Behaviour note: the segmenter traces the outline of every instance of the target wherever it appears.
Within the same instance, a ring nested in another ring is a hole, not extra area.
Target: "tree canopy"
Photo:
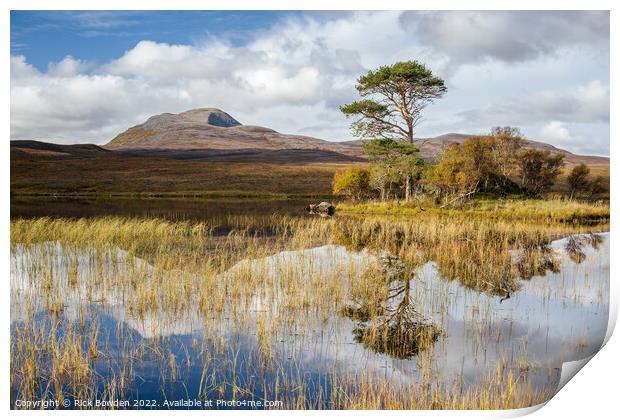
[[[409,156],[416,155],[418,151],[418,148],[412,144],[388,138],[368,140],[362,142],[365,153],[371,161],[388,165],[394,165],[404,156]]]
[[[521,181],[521,187],[530,195],[537,196],[546,191],[554,184],[564,165],[564,154],[559,154],[553,155],[547,150],[542,151],[533,149],[527,149],[520,154],[519,165],[519,174]]]
[[[434,75],[425,65],[415,61],[406,61],[387,66],[383,66],[358,78],[356,89],[364,99],[342,106],[341,111],[349,117],[359,117],[352,124],[352,129],[357,136],[368,139],[379,138],[401,139],[413,143],[414,129],[420,120],[422,110],[430,103],[444,95],[447,89],[442,79]]]
[[[364,150],[370,161],[376,164],[375,170],[371,173],[371,184],[379,191],[382,198],[390,194],[394,186],[404,186],[405,192],[405,200],[408,200],[410,195],[413,181],[420,178],[420,175],[426,164],[424,160],[418,157],[418,149],[414,144],[398,140],[387,138],[363,141]]]
[[[507,192],[516,186],[512,180],[518,171],[519,154],[524,141],[518,129],[507,127],[495,127],[489,134],[480,136],[473,136],[460,145],[455,145],[445,150],[433,171],[432,180],[439,194],[456,194],[473,193],[481,191],[488,192]]]
[[[578,192],[587,190],[591,183],[587,180],[590,173],[590,169],[585,164],[581,164],[574,167],[568,175],[567,180],[570,190],[570,195],[572,198],[574,194]]]

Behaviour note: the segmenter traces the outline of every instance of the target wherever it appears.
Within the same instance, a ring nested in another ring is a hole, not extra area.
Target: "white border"
[[[3,160],[1,168],[3,178],[1,202],[3,241],[2,257],[1,262],[5,292],[9,287],[9,252],[10,176],[9,153],[10,125],[10,81],[9,68],[10,46],[10,10],[44,9],[85,10],[192,10],[196,9],[229,10],[237,9],[332,10],[405,10],[409,9],[430,10],[546,10],[584,9],[611,10],[611,74],[620,74],[617,59],[619,12],[618,2],[600,0],[578,1],[522,0],[489,1],[473,0],[466,2],[454,0],[419,1],[413,2],[390,0],[375,1],[363,0],[351,1],[317,0],[313,1],[257,0],[202,1],[182,0],[167,2],[160,0],[91,0],[87,2],[76,0],[58,0],[54,1],[34,0],[28,1],[6,0],[1,3],[0,32],[3,64],[0,70],[3,82],[2,111],[2,130],[4,137],[1,147]],[[174,415],[204,418],[209,416],[228,417],[262,416],[288,418],[292,415],[299,418],[320,417],[336,415],[347,418],[368,418],[388,415],[399,418],[498,418],[513,417],[534,412],[530,418],[537,419],[553,416],[561,419],[609,418],[616,410],[619,363],[616,356],[620,353],[620,342],[617,336],[610,336],[617,318],[619,286],[617,264],[611,263],[611,274],[610,321],[607,333],[608,344],[580,372],[577,379],[570,381],[542,410],[531,409],[507,411],[477,411],[395,412],[385,413],[370,411],[317,412],[313,411],[283,412],[175,412]],[[1,407],[9,412],[9,294],[4,292],[2,318],[2,346],[0,351],[2,386],[0,392]],[[75,418],[79,416],[105,416],[111,414],[98,412],[25,412],[13,411],[9,413],[13,417],[49,417]],[[616,221],[619,195],[618,189],[619,180],[612,160],[612,220]],[[165,418],[171,415],[165,411],[145,412],[118,412],[119,417],[150,418]],[[615,78],[610,79],[611,102],[611,115],[616,115],[618,96],[615,92]],[[610,130],[610,139],[618,139],[618,128],[612,119]],[[612,263],[619,255],[615,240],[611,243]],[[619,146],[611,141],[611,157],[617,156]]]

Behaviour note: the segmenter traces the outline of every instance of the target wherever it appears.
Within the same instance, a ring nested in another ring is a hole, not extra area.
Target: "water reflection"
[[[537,275],[544,276],[548,271],[554,273],[559,273],[560,269],[560,263],[555,252],[549,244],[545,243],[531,244],[524,246],[524,248],[513,253],[516,257],[516,263],[518,274],[522,279],[530,279]]]
[[[331,382],[336,374],[356,379],[368,375],[400,384],[431,379],[438,383],[475,382],[493,373],[499,364],[531,382],[535,388],[558,382],[562,362],[588,357],[600,348],[607,326],[609,286],[609,233],[598,235],[574,235],[542,247],[516,251],[512,256],[523,278],[511,278],[510,300],[447,278],[438,262],[429,261],[417,267],[409,267],[392,254],[363,249],[353,251],[342,245],[330,245],[309,249],[285,251],[262,258],[241,260],[215,277],[224,290],[231,281],[251,281],[256,290],[234,302],[227,293],[220,313],[214,309],[218,296],[209,297],[209,310],[201,310],[198,296],[191,296],[176,306],[155,304],[142,311],[138,295],[128,279],[139,278],[147,289],[150,281],[184,283],[179,280],[205,282],[198,274],[156,269],[147,262],[118,249],[102,250],[69,249],[56,242],[29,246],[16,245],[11,254],[11,321],[13,334],[35,314],[41,329],[54,329],[45,319],[68,330],[86,321],[101,325],[95,343],[108,358],[97,359],[97,373],[105,378],[118,374],[123,359],[131,360],[135,374],[123,392],[159,400],[171,395],[233,396],[239,389],[267,398],[283,397],[279,384],[285,378],[296,378],[296,391],[312,397],[309,407],[330,407]],[[311,293],[326,282],[332,284],[325,296],[313,297]],[[61,291],[58,301],[45,296],[46,290]],[[333,308],[328,312],[315,310],[320,305]],[[332,301],[340,301],[342,305],[328,306]],[[43,288],[47,280],[57,283]],[[102,267],[93,262],[104,259]]]
[[[431,345],[439,337],[439,329],[431,323],[425,320],[416,310],[411,300],[411,271],[406,270],[404,262],[394,255],[388,252],[383,252],[379,259],[379,270],[369,269],[362,274],[370,278],[366,281],[380,286],[374,293],[366,293],[353,290],[352,295],[353,303],[345,306],[341,313],[358,323],[353,331],[356,342],[378,353],[382,353],[398,359],[409,359]],[[368,287],[368,283],[363,283],[363,287]]]
[[[74,198],[64,197],[59,198],[49,197],[11,197],[11,218],[58,217],[72,217],[76,218],[106,216],[147,217],[154,217],[172,220],[197,219],[204,220],[231,215],[269,216],[273,214],[302,216],[306,213],[304,209],[309,199],[257,199],[249,197],[245,198],[216,199],[194,198],[190,197],[177,198],[154,197],[150,198],[130,198],[78,197]]]

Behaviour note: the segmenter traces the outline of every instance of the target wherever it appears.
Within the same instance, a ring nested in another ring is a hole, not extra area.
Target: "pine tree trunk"
[[[411,175],[407,175],[406,177],[405,194],[405,200],[407,203],[410,199],[411,185]]]
[[[407,125],[407,139],[409,143],[413,144],[413,136],[414,132],[413,128],[413,116],[408,113],[407,112],[407,116],[403,115]],[[403,96],[403,103],[405,102],[405,98]]]

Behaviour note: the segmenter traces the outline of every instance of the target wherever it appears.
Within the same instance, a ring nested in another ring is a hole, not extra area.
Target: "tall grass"
[[[341,203],[336,207],[339,212],[347,214],[413,216],[423,216],[427,214],[443,215],[457,218],[480,217],[491,219],[514,220],[533,222],[570,223],[598,223],[608,221],[610,217],[609,203],[605,202],[599,202],[593,203],[562,199],[537,200],[533,199],[520,199],[516,200],[506,199],[495,199],[491,200],[477,199],[462,205],[459,209],[440,208],[431,202],[425,201],[421,203],[414,200],[409,202],[397,201],[383,202]]]
[[[44,218],[11,220],[11,246],[20,279],[12,279],[11,399],[92,398],[115,400],[136,384],[138,366],[153,363],[161,369],[162,390],[183,389],[182,379],[189,369],[202,369],[198,397],[283,399],[285,408],[515,408],[540,403],[550,397],[554,383],[541,390],[517,375],[528,365],[527,355],[519,355],[497,366],[497,370],[476,384],[447,383],[432,374],[434,361],[424,359],[443,331],[435,322],[420,315],[426,312],[407,285],[416,268],[433,260],[444,277],[486,294],[503,294],[517,289],[527,273],[543,273],[550,269],[546,247],[552,239],[574,233],[608,229],[606,223],[594,227],[563,223],[542,223],[472,217],[468,212],[456,218],[430,212],[419,218],[362,218],[226,217],[200,222],[111,217],[83,219]],[[373,372],[361,377],[334,366],[310,392],[303,363],[280,355],[282,341],[296,349],[313,336],[312,325],[328,326],[336,313],[363,328],[356,339],[371,350],[398,358],[418,357],[422,376],[418,383],[404,384]],[[139,340],[123,329],[114,332],[114,341],[102,329],[92,305],[115,308],[126,322],[147,339]],[[309,248],[327,244],[343,245],[354,252],[345,255],[336,248],[326,248],[328,266]],[[234,341],[234,332],[254,330],[256,342],[248,348]],[[190,349],[168,337],[191,334],[196,328],[202,333]],[[451,304],[452,297],[439,291],[432,299],[441,308]],[[483,326],[471,324],[471,334],[483,336]],[[272,377],[273,381],[261,385],[257,378]],[[245,359],[238,357],[241,347],[248,353]],[[105,376],[100,374],[102,362],[107,367]],[[64,315],[70,309],[72,322]],[[284,250],[299,250],[290,255]]]

